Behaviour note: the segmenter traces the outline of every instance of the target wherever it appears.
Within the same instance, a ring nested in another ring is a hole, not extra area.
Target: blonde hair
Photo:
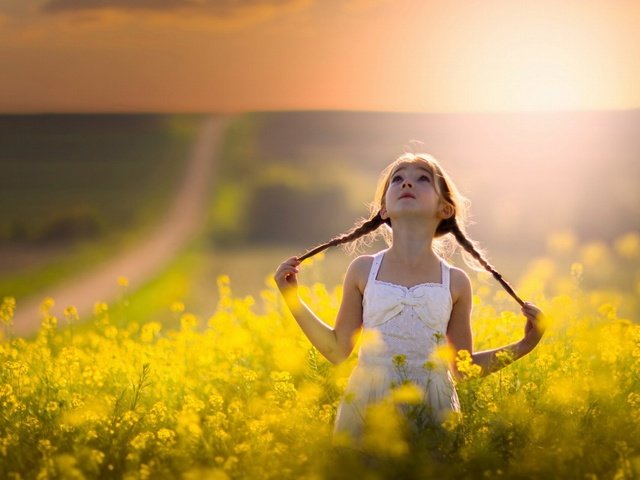
[[[299,262],[333,246],[341,245],[351,254],[364,245],[368,245],[381,234],[388,246],[392,246],[392,233],[391,218],[381,218],[381,211],[385,203],[387,190],[395,169],[401,165],[419,163],[430,171],[434,180],[434,186],[440,201],[452,209],[453,214],[439,222],[436,228],[432,245],[434,252],[443,258],[449,258],[455,251],[459,244],[462,248],[461,255],[466,265],[477,271],[487,270],[498,280],[507,291],[511,295],[523,306],[524,302],[518,297],[510,286],[485,258],[486,254],[477,243],[469,238],[465,230],[469,220],[471,201],[461,194],[450,177],[433,156],[427,153],[405,152],[385,168],[380,175],[373,202],[369,203],[370,217],[359,219],[351,230],[328,241],[297,257]]]

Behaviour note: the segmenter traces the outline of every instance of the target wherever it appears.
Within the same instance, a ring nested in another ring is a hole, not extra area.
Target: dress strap
[[[368,281],[368,283],[373,283],[377,276],[377,274],[381,264],[383,253],[384,255],[384,250],[377,252],[374,256],[372,264],[370,270]]]
[[[450,266],[443,258],[439,261],[441,262],[442,274],[442,284],[447,287],[449,287],[450,281]]]

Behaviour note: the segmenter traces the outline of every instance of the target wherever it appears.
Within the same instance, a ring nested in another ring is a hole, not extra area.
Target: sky
[[[640,109],[640,0],[525,0],[0,0],[0,112],[225,112],[280,110],[341,110],[443,112],[492,112],[496,111]]]

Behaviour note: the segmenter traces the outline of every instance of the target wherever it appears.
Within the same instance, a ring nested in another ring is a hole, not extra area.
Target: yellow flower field
[[[157,322],[117,324],[105,303],[96,303],[94,329],[73,330],[78,318],[71,307],[60,320],[47,313],[55,299],[44,300],[42,326],[36,338],[28,341],[11,335],[11,317],[16,304],[10,296],[3,299],[0,315],[4,328],[0,348],[0,478],[348,478],[366,473],[366,478],[636,478],[640,477],[640,327],[637,316],[640,291],[640,251],[637,234],[629,234],[611,245],[576,245],[562,236],[551,240],[551,256],[535,260],[516,288],[523,298],[538,304],[550,321],[543,341],[526,357],[487,377],[471,379],[457,385],[463,412],[436,431],[426,430],[416,437],[407,437],[394,403],[420,404],[421,394],[410,383],[399,387],[385,402],[372,406],[366,444],[370,454],[366,459],[331,447],[331,430],[337,406],[357,355],[337,367],[327,362],[310,344],[287,310],[271,278],[258,297],[234,298],[229,275],[218,276],[219,305],[209,318],[202,320],[177,303],[171,307],[180,317],[180,329],[168,330]],[[473,334],[476,351],[519,340],[525,323],[516,303],[481,274],[474,282]],[[339,306],[342,289],[317,283],[299,288],[302,297],[322,319],[332,323]],[[586,286],[588,278],[596,285],[608,269],[619,273],[622,282],[614,288]],[[462,354],[459,360],[472,373],[473,367]]]

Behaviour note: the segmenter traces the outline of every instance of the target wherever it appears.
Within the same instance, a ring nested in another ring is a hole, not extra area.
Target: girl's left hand
[[[546,318],[542,312],[537,306],[530,302],[524,302],[525,304],[522,308],[522,312],[527,318],[527,322],[524,329],[524,337],[522,341],[531,348],[534,348],[539,342],[543,335],[546,328]]]

